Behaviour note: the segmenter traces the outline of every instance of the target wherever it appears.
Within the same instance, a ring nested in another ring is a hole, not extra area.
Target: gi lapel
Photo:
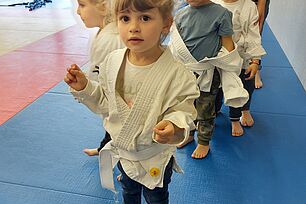
[[[161,82],[165,82],[168,77],[173,75],[174,69],[171,69],[171,65],[173,65],[173,58],[171,53],[169,49],[166,49],[150,70],[143,83],[137,95],[134,103],[126,119],[120,132],[118,137],[113,142],[114,146],[124,150],[131,151],[137,151],[136,139],[141,133],[143,129],[144,124],[150,111],[152,111],[151,106],[155,100],[161,100],[157,98],[159,89]]]

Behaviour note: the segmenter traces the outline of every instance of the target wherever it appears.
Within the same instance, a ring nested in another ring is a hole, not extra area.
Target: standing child
[[[225,93],[225,103],[237,107],[242,105],[248,100],[248,94],[243,88],[241,81],[238,76],[240,72],[241,60],[232,40],[232,36],[233,32],[232,27],[231,13],[223,7],[208,0],[187,0],[188,6],[182,9],[176,14],[175,23],[172,28],[170,45],[175,56],[189,67],[198,76],[197,80],[200,91],[200,96],[196,101],[198,132],[198,144],[192,155],[193,158],[204,158],[208,153],[210,148],[209,144],[213,133],[215,115],[215,104],[216,96],[219,90],[220,82]],[[189,138],[184,142],[177,147],[181,147],[194,140],[194,131],[191,131]]]
[[[148,203],[169,203],[168,185],[170,182],[173,168],[179,170],[175,160],[176,145],[188,137],[189,130],[194,127],[193,121],[196,116],[196,111],[193,105],[194,100],[200,95],[193,74],[185,66],[174,59],[169,48],[161,46],[161,40],[168,34],[172,21],[173,0],[117,0],[115,7],[118,29],[121,38],[127,48],[114,51],[108,56],[100,66],[99,83],[95,83],[87,78],[75,64],[68,69],[64,80],[72,89],[72,93],[76,97],[90,109],[95,112],[101,114],[105,117],[105,128],[110,134],[112,139],[100,152],[100,173],[103,186],[114,190],[112,168],[118,161],[118,167],[122,174],[120,179],[123,189],[123,198],[125,204],[136,204],[141,203],[141,191]]]
[[[91,44],[90,53],[90,66],[88,72],[88,78],[98,82],[99,67],[98,65],[103,61],[110,52],[116,49],[122,48],[125,46],[120,39],[116,24],[112,16],[111,11],[111,0],[78,0],[78,6],[77,13],[81,18],[87,28],[91,28],[98,27],[99,29],[96,35]],[[90,149],[86,149],[82,150],[88,155],[91,156],[98,155],[100,150],[105,146],[105,144],[111,140],[110,136],[107,131],[104,138],[101,142],[99,148]]]
[[[254,78],[260,64],[260,60],[262,56],[266,54],[266,53],[261,44],[261,38],[258,25],[258,12],[255,4],[250,0],[219,0],[218,2],[223,6],[228,9],[233,13],[234,42],[236,42],[238,46],[238,51],[240,55],[244,61],[240,77],[244,85],[244,88],[248,91],[249,95],[249,100],[242,108],[238,108],[230,107],[230,113],[229,113],[232,123],[232,136],[242,136],[244,132],[242,126],[252,127],[254,123],[254,120],[250,112],[250,107],[252,95],[255,88],[255,80]]]
[[[253,0],[257,5],[258,12],[259,16],[258,20],[260,33],[262,36],[263,26],[269,11],[269,8],[270,0]],[[262,87],[263,85],[263,83],[261,77],[260,71],[259,69],[255,76],[255,88],[258,89]]]

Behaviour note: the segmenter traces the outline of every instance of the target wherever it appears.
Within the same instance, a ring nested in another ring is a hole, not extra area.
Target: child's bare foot
[[[244,132],[242,127],[239,121],[233,121],[231,122],[232,126],[232,136],[242,136]]]
[[[84,149],[83,152],[85,153],[89,156],[95,156],[99,155],[99,153],[97,149],[97,148],[93,149]]]
[[[249,127],[253,126],[254,124],[254,120],[249,110],[245,111],[242,111],[242,114],[241,121],[240,121],[242,126]]]
[[[175,147],[180,148],[182,148],[183,147],[194,140],[194,136],[190,135],[189,135],[188,139],[182,142]]]
[[[192,154],[192,158],[199,159],[205,158],[207,155],[209,151],[209,145],[203,146],[205,145],[198,144],[196,148]]]
[[[263,81],[262,83],[260,72],[258,71],[255,76],[255,88],[258,89],[263,87]]]

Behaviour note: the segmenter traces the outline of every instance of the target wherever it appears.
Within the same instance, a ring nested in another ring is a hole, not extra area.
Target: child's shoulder
[[[175,18],[178,23],[181,20],[187,19],[190,16],[196,16],[204,14],[202,15],[205,16],[211,16],[211,18],[218,19],[224,16],[229,16],[231,19],[231,13],[230,11],[219,4],[212,2],[210,4],[200,7],[196,9],[189,6],[187,6],[181,9],[175,14]]]
[[[245,3],[251,11],[257,11],[257,5],[255,4],[256,3],[251,0],[245,0]]]
[[[208,10],[209,11],[218,11],[225,12],[228,10],[219,4],[214,2],[211,2],[210,4],[196,8],[197,9],[190,7],[192,6],[187,6],[177,11],[176,15],[179,15],[187,13],[194,11]]]
[[[256,1],[250,0],[244,0],[244,3],[246,3],[253,6],[257,7],[256,3],[254,2]]]
[[[217,12],[221,14],[226,13],[227,13],[230,11],[221,5],[217,3],[212,2],[210,8],[211,11]]]
[[[115,22],[110,22],[112,23],[107,24],[104,28],[99,31],[98,32],[96,36],[98,38],[110,38],[107,40],[111,40],[111,38],[116,38],[118,36],[119,38],[119,34],[117,26]]]
[[[253,16],[257,17],[258,15],[257,5],[251,0],[244,0],[242,9],[241,14],[249,17],[250,18],[255,17]]]
[[[224,17],[225,16],[229,16],[227,17],[231,18],[231,12],[227,9],[221,5],[217,3],[213,2],[211,2],[207,8],[205,12],[206,13],[207,13],[212,16],[217,19],[220,18]]]
[[[184,7],[178,10],[175,15],[175,18],[179,18],[187,14],[188,14],[189,10],[189,6],[185,6],[187,7]]]
[[[223,19],[226,19],[230,21],[232,20],[232,13],[227,9],[221,5],[217,3],[212,2],[210,5],[209,9],[209,13],[212,18],[216,20],[214,21],[223,21]]]

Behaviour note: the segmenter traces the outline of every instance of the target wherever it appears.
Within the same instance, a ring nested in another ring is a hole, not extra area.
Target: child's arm
[[[253,4],[248,13],[249,15],[249,19],[246,32],[245,39],[245,49],[246,55],[248,55],[250,60],[250,64],[247,68],[245,72],[245,74],[251,74],[245,80],[249,80],[253,78],[257,72],[259,68],[260,62],[261,57],[266,54],[266,53],[261,43],[261,36],[259,30],[258,15],[258,11],[255,5]],[[260,1],[257,2],[260,3]]]
[[[263,27],[265,16],[265,10],[266,4],[266,0],[258,0],[257,6],[259,15],[258,20],[259,26],[259,30],[261,34],[262,32]]]
[[[221,42],[223,47],[224,47],[230,52],[235,49],[233,39],[232,41],[232,36],[221,36]]]
[[[72,64],[67,70],[67,72],[64,78],[64,81],[72,88],[77,91],[79,91],[83,90],[86,86],[88,82],[88,80],[85,75],[81,70],[76,64]]]
[[[154,138],[156,142],[163,144],[177,144],[183,141],[184,139],[184,130],[183,128],[179,128],[171,122],[167,120],[162,120],[155,126],[153,130],[155,134],[155,136]]]
[[[106,97],[103,91],[103,89],[99,83],[91,80],[88,80],[84,73],[81,70],[77,65],[73,64],[70,68],[67,69],[67,72],[64,78],[64,80],[71,88],[70,90],[72,94],[79,102],[84,104],[85,105],[92,111],[95,113],[105,115],[103,114],[108,114],[108,102]]]

